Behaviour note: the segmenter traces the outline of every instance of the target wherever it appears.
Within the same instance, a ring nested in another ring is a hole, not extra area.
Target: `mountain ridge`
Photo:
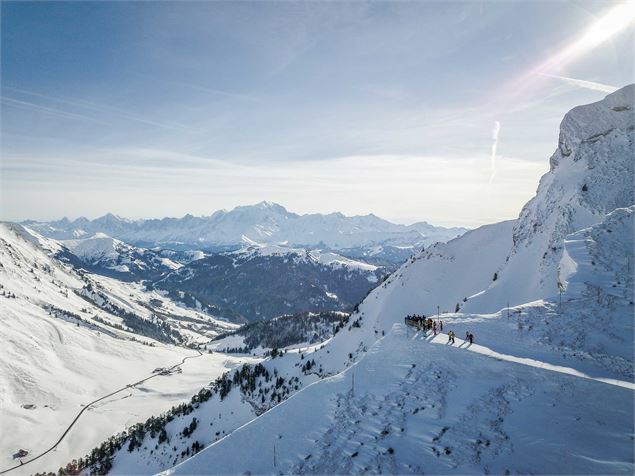
[[[171,218],[130,220],[110,213],[92,220],[82,217],[72,221],[67,218],[55,221],[44,222],[29,220],[22,223],[45,236],[62,240],[80,238],[100,232],[129,243],[141,246],[179,245],[192,248],[236,247],[242,245],[245,237],[256,242],[289,244],[293,246],[308,247],[322,246],[336,249],[383,244],[390,244],[414,246],[427,246],[436,241],[446,241],[465,232],[466,228],[458,227],[446,228],[432,225],[424,221],[406,225],[395,224],[373,214],[352,216],[348,217],[339,212],[324,214],[299,214],[291,212],[281,205],[271,202],[261,202],[254,205],[238,206],[229,211],[219,210],[207,216],[196,217],[188,214],[180,218]]]

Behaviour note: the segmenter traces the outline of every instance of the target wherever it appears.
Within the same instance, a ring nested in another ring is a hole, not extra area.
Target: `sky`
[[[438,225],[474,226],[517,217],[523,204],[534,195],[540,176],[548,170],[563,115],[576,105],[597,101],[615,89],[634,82],[634,3],[603,1],[462,2],[60,2],[1,2],[1,107],[0,220],[96,217],[109,212],[131,218],[212,214],[215,210],[269,200],[298,213],[339,211],[349,215],[373,213],[401,224],[425,220]]]

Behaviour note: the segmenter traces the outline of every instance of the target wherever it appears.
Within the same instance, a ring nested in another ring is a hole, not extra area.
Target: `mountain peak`
[[[286,212],[287,210],[281,205],[271,201],[264,200],[253,206],[262,209],[266,209],[282,211]]]

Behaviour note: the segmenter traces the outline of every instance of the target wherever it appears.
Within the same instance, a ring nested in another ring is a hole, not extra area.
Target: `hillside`
[[[446,348],[444,338],[431,342],[406,330],[402,324],[396,324],[389,334],[370,348],[364,358],[343,372],[312,385],[197,455],[163,474],[269,474],[276,473],[307,474],[536,474],[630,474],[632,470],[633,388],[626,388],[496,359],[470,351],[476,348]]]
[[[173,296],[181,292],[186,292],[200,302],[220,308],[228,309],[250,321],[272,318],[284,314],[304,312],[339,311],[348,311],[361,301],[371,289],[386,276],[387,270],[373,265],[353,260],[331,252],[291,248],[274,245],[252,245],[237,251],[212,254],[186,264],[152,285],[156,288],[167,291]]]
[[[89,271],[127,281],[156,280],[179,268],[181,264],[163,256],[157,251],[135,247],[101,233],[86,238],[59,241],[64,248],[57,256],[62,259],[66,259],[70,262]]]
[[[199,353],[194,350],[165,344],[153,337],[175,339],[186,345],[236,327],[180,307],[159,295],[112,280],[75,272],[72,268],[54,259],[35,237],[16,225],[0,224],[0,292],[2,357],[0,361],[0,419],[3,423],[0,441],[0,468],[5,469],[19,463],[12,456],[22,449],[29,452],[26,460],[50,448],[61,436],[86,404],[118,389],[122,390],[87,409],[54,450],[28,466],[31,473],[58,466],[80,452],[87,452],[99,442],[140,418],[146,418],[185,400],[211,379],[236,366],[245,359]],[[85,293],[88,284],[100,298],[92,302]],[[156,375],[155,368],[171,368],[163,375]],[[59,244],[43,239],[51,249]],[[127,386],[148,377],[152,378],[137,385]],[[162,312],[152,312],[160,304]]]
[[[315,313],[307,312],[280,316],[270,320],[258,321],[241,326],[239,329],[222,334],[213,339],[206,347],[215,351],[234,353],[266,353],[274,349],[311,347],[310,346],[327,340],[346,325],[349,316],[346,312],[328,312]]]

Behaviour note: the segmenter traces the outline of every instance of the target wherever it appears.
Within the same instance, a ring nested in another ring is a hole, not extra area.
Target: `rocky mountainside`
[[[111,214],[92,220],[82,218],[72,221],[67,219],[51,222],[26,222],[25,224],[45,236],[61,240],[76,239],[102,233],[134,245],[148,247],[159,246],[163,248],[214,250],[241,247],[247,242],[269,243],[282,243],[290,246],[330,248],[335,249],[367,247],[380,244],[411,247],[416,246],[427,246],[437,241],[446,241],[463,233],[466,229],[437,227],[423,222],[408,226],[394,224],[373,215],[347,217],[340,213],[299,215],[288,211],[280,205],[268,201],[251,206],[240,206],[228,211],[218,211],[208,217],[196,217],[189,215],[179,218],[169,218],[145,220],[128,220]]]
[[[564,249],[564,236],[599,222],[614,209],[631,206],[635,201],[633,148],[635,135],[635,86],[631,85],[607,96],[600,102],[577,107],[566,114],[561,124],[558,148],[550,159],[550,171],[542,177],[535,197],[525,205],[513,230],[513,245],[506,260],[497,271],[498,279],[492,283],[486,294],[468,302],[466,309],[479,312],[494,312],[509,304],[518,304],[558,294],[562,282],[558,272]]]

